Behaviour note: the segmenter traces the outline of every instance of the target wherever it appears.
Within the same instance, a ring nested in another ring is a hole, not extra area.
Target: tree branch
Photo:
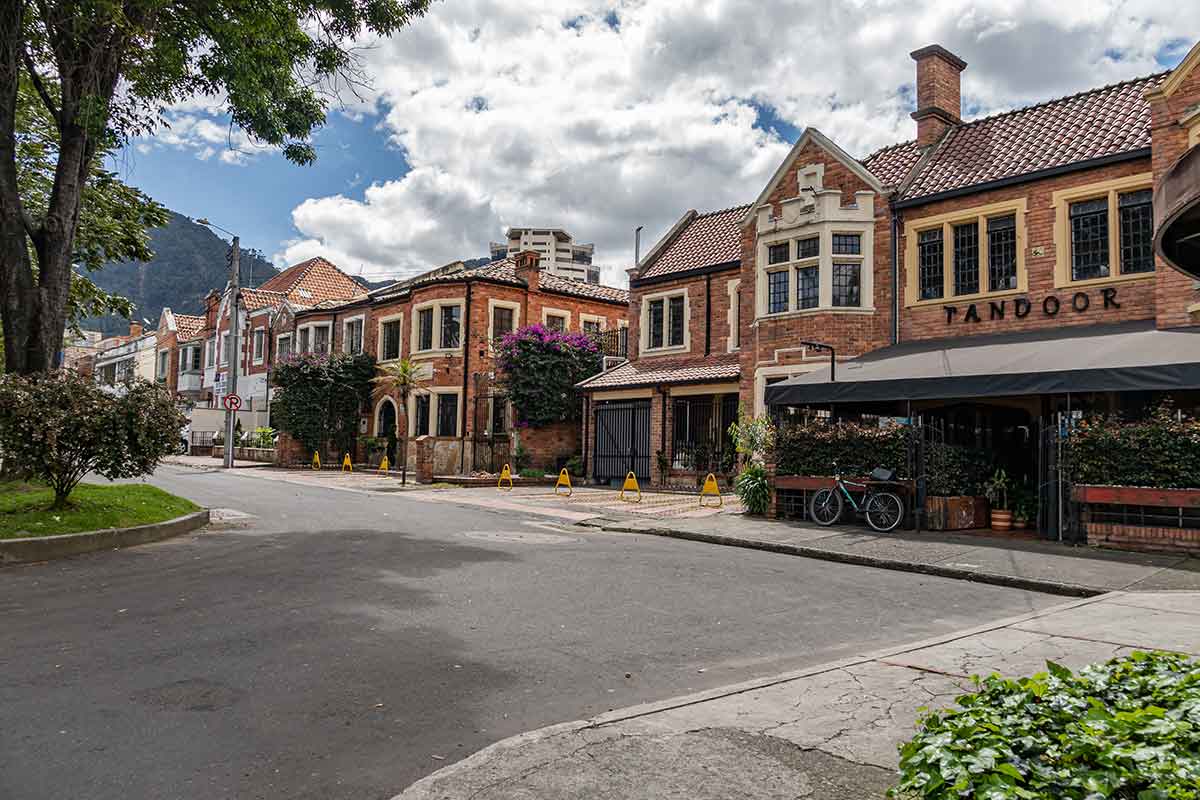
[[[26,68],[36,91],[55,121],[56,125],[61,131],[62,127],[62,120],[58,109],[50,96],[34,63],[26,48],[22,44],[21,53]]]

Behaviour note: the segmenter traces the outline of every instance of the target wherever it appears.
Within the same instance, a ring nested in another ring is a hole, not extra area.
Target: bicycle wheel
[[[895,494],[888,492],[878,492],[868,497],[864,506],[865,517],[869,525],[878,532],[890,532],[899,525],[904,515],[904,508],[902,500]]]
[[[816,492],[810,501],[810,518],[818,524],[824,526],[830,526],[836,523],[841,516],[843,507],[843,499],[837,491],[826,488]]]

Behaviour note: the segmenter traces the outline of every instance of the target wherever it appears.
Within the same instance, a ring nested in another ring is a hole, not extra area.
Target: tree
[[[354,442],[361,408],[370,396],[371,380],[375,373],[375,359],[368,354],[352,355],[342,353],[326,355],[305,353],[289,355],[276,365],[271,380],[278,389],[272,404],[272,423],[302,443],[308,451],[317,451],[330,442],[337,444],[339,452],[347,451]]]
[[[497,361],[500,371],[499,381],[516,410],[518,425],[540,427],[558,422],[580,419],[581,406],[577,383],[601,371],[604,359],[595,341],[583,333],[564,333],[535,324],[520,329],[503,337],[497,349]]]
[[[164,123],[164,109],[179,101],[205,95],[223,103],[233,124],[260,142],[281,148],[286,158],[301,165],[315,160],[310,133],[324,122],[327,105],[343,87],[356,87],[364,82],[353,44],[363,34],[389,35],[426,11],[430,0],[207,0],[94,0],[80,4],[46,0],[6,0],[0,4],[0,316],[3,320],[7,369],[21,373],[48,369],[61,345],[75,261],[79,256],[83,201],[100,153]],[[19,99],[23,85],[33,92],[54,126],[54,148],[44,155],[53,165],[53,178],[43,206],[22,191],[18,153],[25,133]]]
[[[0,376],[0,448],[8,468],[23,471],[45,481],[55,492],[54,508],[66,507],[71,490],[91,471],[110,479],[137,477],[152,472],[162,458],[177,450],[180,431],[187,422],[164,387],[142,379],[131,380],[113,390],[71,371],[62,370],[25,376],[13,375]]]
[[[407,358],[379,367],[380,374],[372,379],[372,382],[380,386],[389,394],[399,396],[401,406],[407,415],[408,399],[412,394],[419,391],[422,383],[421,372],[418,366]],[[406,483],[407,459],[407,435],[402,435],[400,439],[402,485]]]

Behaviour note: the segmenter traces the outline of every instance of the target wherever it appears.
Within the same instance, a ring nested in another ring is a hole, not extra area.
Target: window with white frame
[[[437,416],[436,437],[452,437],[457,435],[458,417],[458,394],[440,393],[437,397]]]
[[[428,435],[430,431],[430,412],[432,395],[427,393],[415,395],[413,400],[414,410],[412,426],[413,426],[413,436],[417,437],[421,436]]]
[[[313,352],[320,355],[324,355],[330,353],[330,344],[331,324],[316,326],[312,327],[312,342]]]
[[[262,328],[258,328],[253,331],[253,360],[255,364],[262,364],[265,358],[266,330]]]
[[[590,315],[581,314],[581,328],[583,333],[593,337],[598,336],[602,331],[604,327],[604,318]]]
[[[379,361],[389,361],[399,359],[401,355],[401,342],[402,314],[382,318],[379,322],[378,339],[378,350],[377,357]]]
[[[643,301],[643,347],[644,351],[667,350],[685,348],[688,340],[688,303],[686,289],[648,296]]]
[[[169,371],[170,350],[161,350],[158,354],[157,372],[156,377],[160,380],[165,380]]]
[[[292,334],[284,334],[278,336],[276,340],[276,359],[280,360],[290,355],[292,351]]]
[[[489,299],[489,319],[488,342],[497,343],[507,335],[515,331],[518,324],[520,309],[519,303]]]
[[[833,221],[816,226],[808,225],[787,237],[766,241],[759,248],[761,263],[756,302],[759,315],[774,315],[817,310],[850,310],[870,305],[871,274],[864,265],[870,258],[870,227],[866,224]]]
[[[306,353],[310,352],[311,329],[306,327],[298,329],[298,347],[297,352],[302,353]]]
[[[343,334],[342,349],[344,353],[354,354],[358,354],[362,353],[363,343],[363,336],[364,318],[360,316],[345,321],[343,328]]]
[[[558,309],[545,308],[543,311],[543,325],[548,329],[560,332],[566,332],[570,326],[570,319],[569,312]]]
[[[221,364],[228,364],[232,359],[232,339],[227,331],[221,334]]]
[[[216,338],[207,340],[206,345],[206,367],[214,367],[216,349]]]
[[[456,350],[462,346],[462,322],[463,306],[461,302],[456,301],[445,303],[432,303],[417,307],[414,312],[412,341],[415,345],[412,351],[416,354],[431,351]]]

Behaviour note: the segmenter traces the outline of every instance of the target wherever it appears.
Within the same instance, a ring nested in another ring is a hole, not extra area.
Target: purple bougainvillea
[[[519,329],[503,337],[497,348],[497,362],[500,372],[500,379],[517,413],[519,427],[538,427],[579,417],[580,405],[576,384],[601,370],[602,356],[597,343],[586,334],[575,332],[561,332],[536,323]]]

